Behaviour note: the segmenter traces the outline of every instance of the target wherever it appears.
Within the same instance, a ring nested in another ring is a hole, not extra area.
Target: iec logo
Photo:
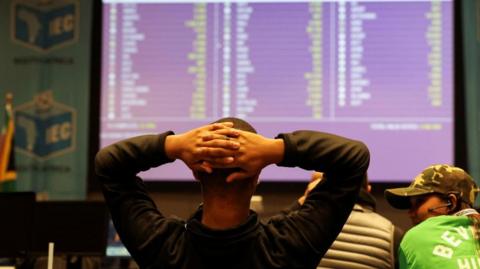
[[[78,38],[79,26],[78,28],[79,18],[79,6],[76,0],[17,0],[12,2],[12,39],[17,42],[30,48],[44,52],[76,42]]]
[[[42,160],[57,156],[74,150],[76,141],[76,115],[75,110],[67,106],[54,101],[52,91],[46,91],[34,97],[34,101],[18,106],[15,110],[15,121],[16,125],[15,136],[15,147],[19,151]]]

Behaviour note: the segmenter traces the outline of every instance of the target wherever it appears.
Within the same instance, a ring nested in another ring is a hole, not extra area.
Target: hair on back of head
[[[233,128],[248,132],[257,133],[257,132],[253,126],[244,120],[239,118],[231,117],[224,117],[226,118],[222,118],[214,122],[215,123],[227,122],[231,122],[234,124],[233,127]]]

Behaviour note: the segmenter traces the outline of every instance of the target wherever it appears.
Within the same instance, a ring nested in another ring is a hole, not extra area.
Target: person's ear
[[[448,207],[448,208],[450,211],[455,210],[458,200],[456,195],[454,194],[449,194],[448,197],[448,201],[450,204]]]

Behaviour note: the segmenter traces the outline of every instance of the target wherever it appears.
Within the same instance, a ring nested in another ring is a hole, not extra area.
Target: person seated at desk
[[[337,238],[320,262],[318,269],[328,268],[343,269],[367,269],[398,268],[397,251],[404,232],[389,220],[375,212],[376,204],[375,198],[370,194],[371,190],[371,186],[368,181],[368,177],[365,173],[359,195],[350,215]],[[323,173],[315,171],[311,176],[311,180],[303,196],[298,199],[298,202],[291,206],[290,210],[297,210],[307,197],[311,190],[325,178]]]
[[[385,190],[385,196],[390,205],[399,209],[409,209],[408,214],[415,226],[407,232],[400,245],[399,254],[399,260],[400,268],[418,269],[437,268],[480,268],[480,215],[473,207],[477,195],[479,190],[472,177],[461,168],[445,164],[436,164],[428,167],[418,174],[409,187],[389,189]]]

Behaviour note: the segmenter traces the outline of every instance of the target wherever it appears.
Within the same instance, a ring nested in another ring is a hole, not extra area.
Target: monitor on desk
[[[9,193],[0,193],[0,212],[2,216],[2,220],[0,222],[0,257],[17,257],[24,256],[29,248],[31,238],[32,224],[32,219],[35,200],[35,194],[32,192],[13,192]]]
[[[38,202],[35,207],[33,229],[32,252],[40,254],[47,253],[49,242],[55,242],[55,253],[70,255],[97,256],[104,256],[107,242],[108,216],[107,208],[103,202],[85,201],[50,201],[48,202]]]
[[[106,256],[112,258],[130,258],[131,256],[127,249],[126,248],[120,240],[112,221],[109,222],[108,234],[108,238],[106,252]]]

